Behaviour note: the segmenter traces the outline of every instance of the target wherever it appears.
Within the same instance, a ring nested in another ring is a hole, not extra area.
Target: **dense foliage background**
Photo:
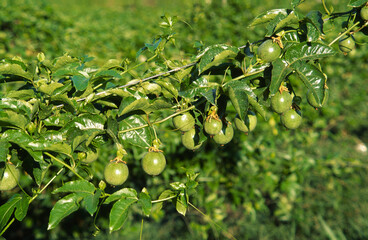
[[[208,216],[203,216],[191,208],[185,217],[180,216],[172,205],[166,204],[163,212],[154,213],[144,221],[143,239],[222,239],[230,233],[238,239],[368,239],[368,177],[367,173],[368,113],[368,91],[365,86],[368,82],[368,56],[367,37],[364,32],[355,34],[357,46],[349,55],[338,54],[325,60],[330,94],[328,104],[320,110],[311,109],[304,98],[301,105],[304,112],[303,124],[298,130],[287,131],[280,125],[278,115],[269,115],[268,121],[259,118],[258,126],[253,134],[245,135],[237,132],[232,142],[222,148],[209,140],[201,150],[193,152],[187,150],[181,145],[180,134],[172,130],[169,123],[160,129],[163,142],[168,165],[162,176],[153,178],[135,171],[124,185],[137,189],[147,188],[153,197],[165,189],[170,182],[183,180],[187,168],[200,173],[198,190],[191,201]],[[129,59],[133,61],[142,61],[147,57],[143,54],[135,60],[136,52],[162,31],[159,26],[163,14],[179,17],[176,27],[176,45],[166,49],[166,54],[173,59],[191,59],[200,47],[220,43],[228,43],[237,47],[261,39],[266,31],[263,27],[246,28],[250,21],[259,14],[268,9],[289,7],[289,1],[250,1],[232,0],[184,1],[154,0],[126,1],[68,0],[58,1],[6,0],[0,2],[0,58],[20,56],[24,59],[34,59],[39,52],[44,52],[48,60],[66,53],[75,56],[94,57],[88,64],[92,66],[101,66],[109,59]],[[78,211],[67,218],[55,229],[47,231],[48,214],[58,197],[45,194],[32,203],[27,216],[22,223],[15,222],[4,236],[8,239],[88,239],[95,230],[93,219],[84,211]],[[138,210],[130,214],[122,230],[110,234],[104,229],[108,229],[107,215],[102,208],[97,224],[101,230],[95,239],[138,239],[140,234],[141,216]],[[101,171],[106,163],[116,152],[111,143],[107,143],[98,160],[92,166],[96,180],[102,179]],[[138,165],[143,154],[141,150],[129,149],[128,163]],[[307,1],[300,7],[305,13],[312,9],[324,10],[319,1]],[[344,11],[348,1],[337,0],[326,2],[337,11]],[[332,28],[325,30],[327,39],[333,39],[340,30]],[[5,202],[12,193],[1,192],[1,203]],[[3,92],[9,91],[13,86],[0,84]],[[137,74],[144,69],[137,69]],[[223,230],[213,224],[217,223]]]

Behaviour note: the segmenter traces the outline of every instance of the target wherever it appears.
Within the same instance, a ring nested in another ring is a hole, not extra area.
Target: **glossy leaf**
[[[41,85],[40,87],[39,85],[38,91],[39,91],[46,94],[50,96],[52,96],[52,95],[55,90],[56,89],[64,86],[64,84],[57,82],[52,82],[54,83],[46,84],[46,83]]]
[[[103,70],[96,73],[95,77],[112,77],[117,79],[121,79],[122,78],[118,71],[114,70],[110,70],[112,69],[108,70]]]
[[[72,121],[68,122],[64,128],[63,127],[63,131],[74,131],[75,129],[84,130],[104,130],[104,126],[105,120],[102,116],[95,114],[86,114],[79,117],[74,118]]]
[[[76,75],[72,76],[72,79],[71,77],[74,87],[79,91],[83,91],[87,88],[89,80],[90,80],[89,78],[85,76],[80,74],[81,75]]]
[[[213,91],[211,90],[218,84],[214,83],[211,83],[209,82],[207,77],[205,76],[203,76],[193,81],[184,89],[182,89],[179,93],[180,96],[188,98],[194,98],[203,94],[205,94],[209,91]]]
[[[20,65],[16,64],[11,64],[8,63],[0,65],[0,74],[5,75],[13,75],[17,76],[30,80],[32,80],[32,74],[23,70],[23,69]],[[12,78],[8,79],[11,80]]]
[[[305,1],[303,0],[292,0],[291,3],[292,8],[294,9],[300,4]]]
[[[137,199],[127,198],[123,198],[119,200],[113,205],[113,206],[110,213],[109,220],[109,228],[110,232],[112,232],[120,229],[123,225],[128,215],[128,212],[131,205],[137,201]]]
[[[34,97],[35,97],[35,91],[32,89],[26,89],[22,90],[13,90],[8,92],[5,96],[8,98],[13,98],[23,100],[28,100]]]
[[[249,95],[248,96],[248,101],[249,103],[255,111],[259,113],[266,121],[267,119],[267,112],[264,106],[257,101],[257,99]]]
[[[52,192],[53,194],[60,193],[72,192],[77,193],[81,193],[87,195],[93,195],[96,189],[94,185],[86,180],[77,180],[75,181],[65,182],[63,186],[56,189]]]
[[[97,189],[95,193],[93,195],[89,195],[85,197],[84,198],[84,205],[86,209],[91,216],[97,211],[99,201],[101,194],[102,191],[99,189]]]
[[[184,190],[183,192],[182,190],[175,200],[175,204],[177,212],[183,215],[184,216],[186,215],[187,209],[188,207],[186,195]]]
[[[115,192],[108,197],[104,202],[104,204],[108,204],[114,201],[116,201],[122,198],[130,198],[138,200],[137,193],[135,189],[131,188],[124,188]]]
[[[239,50],[236,47],[230,46],[223,44],[218,44],[216,45],[210,46],[208,47],[199,54],[196,58],[200,60],[198,65],[198,69],[199,73],[200,74],[212,67],[225,62],[225,59],[234,58],[237,54]]]
[[[162,80],[157,80],[156,83],[161,86],[162,89],[162,93],[166,98],[170,98],[174,97],[174,98],[178,97],[178,90],[168,79],[164,79]]]
[[[23,131],[11,129],[6,131],[2,134],[1,139],[5,140],[9,142],[17,144],[19,146],[27,151],[34,159],[34,160],[39,162],[43,161],[43,157],[42,153],[38,151],[34,151],[28,146],[29,144],[30,143],[34,141],[33,138]]]
[[[289,62],[289,64],[293,64],[294,62],[303,60],[304,61],[309,60],[313,60],[326,57],[332,56],[336,53],[335,52],[332,48],[324,44],[318,43],[312,43],[308,44],[304,43],[300,43],[288,48],[285,54],[285,60]]]
[[[170,183],[170,186],[175,190],[182,190],[186,189],[186,185],[184,183],[178,182],[172,182],[174,183]]]
[[[159,197],[158,200],[162,200],[165,199],[170,198],[176,195],[172,190],[166,190],[162,192]],[[158,202],[155,207],[155,211],[157,211],[161,210],[162,206],[163,206],[163,202]]]
[[[119,125],[119,129],[120,131],[129,130],[125,132],[119,132],[119,138],[122,144],[129,144],[144,148],[146,147],[150,147],[152,140],[152,134],[148,127],[133,130],[136,128],[146,124],[146,121],[141,116],[137,115],[133,115],[120,121]]]
[[[79,202],[81,201],[82,197],[78,196],[78,194],[74,193],[72,193],[57,201],[51,210],[49,218],[48,228],[47,229],[49,230],[54,228],[58,225],[61,220],[68,216],[72,213],[79,209]]]
[[[0,126],[12,127],[16,127],[20,129],[25,129],[25,128],[29,122],[29,119],[24,116],[23,114],[19,114],[17,113],[12,110],[1,110],[0,113]]]
[[[165,109],[169,109],[169,108],[173,107],[172,103],[165,101],[161,99],[157,99],[152,103],[150,105],[145,111],[147,113],[158,111]]]
[[[299,77],[310,91],[312,91],[318,105],[322,106],[322,103],[324,95],[324,87],[326,79],[324,74],[316,67],[314,65],[301,62],[300,64],[299,62],[294,64],[293,65]]]
[[[14,194],[7,202],[0,206],[0,228],[1,230],[5,227],[13,213],[15,208],[22,199],[22,197],[18,194]]]
[[[265,12],[259,15],[253,20],[249,26],[250,27],[252,27],[261,24],[267,23],[274,19],[275,19],[278,14],[281,14],[286,16],[288,13],[287,14],[287,9],[274,9]]]
[[[144,215],[148,217],[150,215],[152,207],[151,198],[149,194],[144,192],[142,192],[139,194],[139,198],[138,202],[140,205],[142,209]]]
[[[273,95],[278,91],[280,86],[284,80],[287,74],[291,72],[292,70],[289,66],[287,62],[281,59],[276,59],[273,63],[272,74],[271,83],[269,88],[270,90],[270,94]]]
[[[128,113],[133,111],[140,110],[144,111],[150,106],[149,101],[145,98],[141,98],[134,101],[125,107],[126,108],[121,109],[121,113],[119,110],[119,116],[121,116]]]
[[[316,28],[320,33],[323,33],[323,23],[322,14],[317,10],[312,10],[314,11],[310,11],[306,16],[306,19],[310,21]]]
[[[280,13],[273,19],[271,20],[267,26],[267,31],[266,36],[269,37],[279,30],[287,26],[287,27],[291,27],[294,24],[298,24],[299,20],[298,16],[296,15],[295,11],[291,11],[288,15],[283,15],[285,14]]]
[[[239,89],[234,89],[231,87],[229,87],[228,90],[228,95],[233,106],[236,111],[241,119],[244,120],[248,109],[248,97],[247,93],[243,90]]]
[[[11,146],[9,142],[5,140],[1,140],[0,138],[0,162],[5,162],[6,160],[7,155],[9,152],[9,147]]]
[[[28,210],[30,197],[27,196],[23,194],[22,197],[23,198],[19,201],[18,201],[15,212],[15,217],[18,221],[22,221],[27,214]]]
[[[313,42],[318,41],[321,35],[317,28],[312,24],[313,23],[308,22],[307,21],[306,26],[307,42]]]
[[[14,99],[8,98],[2,98],[0,101],[0,109],[9,109],[17,113],[26,115],[30,120],[32,114],[32,110],[33,106],[29,103],[25,101],[21,100]]]
[[[77,110],[77,104],[75,100],[71,100],[67,95],[68,94],[59,94],[57,95],[51,96],[51,102],[56,105],[62,104],[64,105],[63,108],[72,113],[76,112]]]
[[[350,0],[349,5],[348,3],[348,7],[359,7],[366,3],[368,1],[364,0]]]

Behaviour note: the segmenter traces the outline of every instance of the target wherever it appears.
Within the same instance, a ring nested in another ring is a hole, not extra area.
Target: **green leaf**
[[[70,131],[74,131],[77,129],[84,131],[91,130],[104,130],[105,119],[101,116],[96,114],[86,114],[79,117],[72,119],[72,121],[68,122],[64,128],[61,130],[64,132]]]
[[[72,192],[75,193],[82,193],[82,195],[87,195],[85,196],[92,195],[93,195],[96,189],[94,185],[86,180],[78,180],[74,181],[66,182],[63,186],[56,189],[52,192],[53,194],[60,193]]]
[[[156,100],[152,103],[151,104],[145,111],[147,113],[159,111],[164,109],[168,109],[174,106],[170,103],[166,101],[159,99],[158,99]]]
[[[176,195],[176,193],[171,190],[168,189],[168,190],[163,191],[160,195],[158,199],[158,200],[162,200],[165,199],[170,198]],[[155,211],[160,211],[163,205],[163,202],[158,202],[155,207]]]
[[[275,18],[270,21],[269,22],[266,28],[267,30],[266,35],[264,36],[269,37],[273,35],[273,34],[276,30],[276,26],[283,20],[287,18],[287,15],[285,15],[281,13],[279,14],[275,17]]]
[[[25,128],[29,122],[29,118],[25,117],[23,114],[19,114],[15,112],[12,110],[1,110],[0,108],[0,126],[12,127],[16,127],[21,129],[25,129]]]
[[[45,119],[43,122],[45,125],[46,126],[52,126],[63,127],[69,122],[73,119],[73,115],[69,113],[65,113],[65,114],[50,116],[50,117]]]
[[[308,22],[307,21],[306,25],[307,41],[310,42],[314,42],[319,40],[321,34],[320,33],[318,30],[312,23]]]
[[[1,230],[5,227],[8,222],[14,211],[14,210],[18,204],[18,202],[22,200],[22,197],[18,194],[14,194],[6,203],[0,206],[0,228]]]
[[[318,43],[311,43],[309,44],[305,43],[301,43],[295,45],[288,48],[285,54],[285,60],[289,62],[290,65],[297,61],[304,60],[304,61],[309,60],[313,60],[326,57],[333,56],[335,53],[334,49],[324,44]]]
[[[19,201],[18,202],[17,207],[16,205],[15,217],[18,221],[22,221],[27,214],[27,210],[28,211],[30,197],[27,196],[23,194],[22,197],[23,198]]]
[[[320,33],[323,33],[323,21],[322,14],[317,10],[312,10],[314,11],[310,11],[306,16],[306,19],[310,21]]]
[[[57,201],[51,210],[49,218],[48,228],[47,229],[49,230],[54,228],[58,225],[61,220],[68,216],[72,213],[79,209],[79,203],[82,199],[83,198],[77,195],[79,194],[73,193],[72,193]]]
[[[300,4],[305,1],[303,0],[292,0],[291,3],[292,8],[294,9]]]
[[[30,80],[32,80],[33,77],[31,73],[29,72],[24,71],[22,67],[20,65],[16,64],[11,64],[8,63],[0,65],[0,74],[3,75],[13,75],[17,76]],[[11,77],[10,79],[12,79]]]
[[[2,98],[0,101],[0,109],[9,109],[17,113],[26,115],[30,120],[30,117],[31,119],[33,106],[29,103],[23,100],[20,100],[8,98]]]
[[[9,152],[9,148],[11,145],[8,141],[0,139],[0,162],[5,162],[6,160],[6,158]]]
[[[297,73],[299,77],[307,87],[313,94],[315,98],[318,105],[322,106],[322,103],[324,95],[324,87],[326,79],[325,75],[315,66],[314,65],[302,62],[298,62],[294,64],[293,65],[293,66]]]
[[[121,79],[122,78],[118,71],[114,70],[104,70],[97,72],[95,75],[95,77],[101,77],[99,76],[106,77],[112,77],[117,79]]]
[[[269,37],[279,30],[285,27],[292,27],[293,25],[297,25],[299,22],[299,17],[296,13],[295,11],[291,11],[286,17],[284,14],[279,14],[272,20],[271,20],[267,26],[267,30],[266,36]]]
[[[234,58],[238,53],[238,48],[224,44],[218,44],[216,45],[210,46],[208,47],[199,54],[196,58],[199,59],[198,69],[199,73],[200,74],[212,67],[225,62],[225,58],[226,59]]]
[[[175,204],[177,212],[185,216],[188,206],[187,201],[187,197],[184,190],[183,192],[182,190],[175,200]]]
[[[72,79],[71,77],[74,87],[79,91],[83,91],[87,88],[89,80],[89,78],[85,76],[80,74],[81,75],[76,75],[72,76]]]
[[[152,207],[151,198],[149,194],[144,192],[142,192],[139,194],[139,198],[138,203],[141,205],[144,216],[145,214],[148,217],[150,215]]]
[[[206,92],[200,94],[203,96],[207,99],[207,101],[214,105],[216,105],[216,90],[217,90],[215,87],[214,89],[210,89]]]
[[[291,72],[292,70],[289,66],[287,62],[279,58],[273,62],[272,74],[271,81],[269,89],[270,89],[270,94],[273,95],[278,91],[281,84],[284,80],[287,74]]]
[[[143,148],[152,146],[151,145],[152,139],[152,134],[148,127],[133,130],[136,128],[146,124],[146,122],[143,118],[143,117],[138,115],[134,115],[120,121],[119,126],[120,131],[122,131],[129,130],[125,132],[119,132],[119,138],[121,142],[121,144],[125,145],[126,143],[129,144]]]
[[[67,95],[68,94],[60,94],[52,96],[51,97],[51,102],[56,105],[62,104],[64,105],[63,108],[68,111],[72,113],[75,113],[77,110],[77,103],[75,100],[71,100]]]
[[[261,24],[267,23],[274,19],[275,19],[278,14],[281,14],[286,16],[288,14],[287,9],[274,9],[265,12],[259,15],[250,23],[249,27],[252,27]]]
[[[13,90],[8,92],[5,96],[8,98],[12,98],[24,100],[28,100],[35,97],[35,91],[32,89],[25,89],[23,90]]]
[[[11,142],[16,144],[27,151],[34,159],[34,160],[39,162],[43,161],[43,157],[41,152],[37,151],[33,151],[28,145],[32,142],[34,141],[31,136],[30,136],[26,133],[24,131],[11,129],[6,131],[2,134],[1,139]]]
[[[167,78],[163,80],[157,80],[156,83],[161,86],[162,90],[162,94],[167,98],[177,98],[178,96],[178,90]]]
[[[170,183],[170,186],[175,190],[182,190],[186,189],[186,185],[184,183],[178,182],[172,182],[174,183]]]
[[[109,220],[109,228],[110,232],[112,232],[120,229],[123,225],[127,217],[130,206],[137,201],[137,199],[127,198],[123,198],[119,200],[113,205],[113,206],[110,213]]]
[[[119,111],[119,116],[121,116],[128,113],[133,111],[140,110],[144,111],[150,106],[149,101],[145,98],[141,98],[134,101],[128,105],[120,111],[120,108]]]
[[[102,191],[99,189],[98,188],[94,194],[95,195],[89,195],[85,197],[83,201],[84,201],[84,205],[86,209],[90,214],[92,216],[97,210],[100,196],[101,196]]]
[[[187,86],[179,92],[179,95],[186,98],[194,98],[201,95],[205,95],[207,96],[209,101],[213,103],[213,96],[211,96],[213,93],[213,89],[215,89],[215,91],[218,84],[216,83],[210,83],[207,78],[207,76],[202,76],[193,81]]]
[[[248,95],[248,100],[249,104],[253,107],[253,109],[257,112],[266,120],[267,120],[267,112],[264,107],[264,106],[260,104],[257,100],[257,98],[252,97],[254,96]]]
[[[348,7],[359,7],[366,3],[368,1],[364,0],[350,0],[349,5],[348,3]]]
[[[236,111],[241,119],[244,120],[247,113],[248,107],[248,96],[246,92],[246,91],[243,90],[238,88],[236,89],[229,87],[228,90],[228,95],[233,106]]]
[[[78,61],[79,60],[68,55],[64,55],[64,56],[59,57],[54,60],[53,65],[54,65],[52,71],[53,69],[53,73],[54,71],[62,67],[66,67],[64,66],[69,65],[72,63],[74,63]]]
[[[50,96],[52,96],[52,95],[56,88],[57,89],[64,86],[62,83],[57,82],[53,82],[53,83],[47,84],[45,83],[40,85],[42,86],[39,86],[38,91],[46,94]]]
[[[124,188],[115,192],[108,197],[104,202],[104,204],[108,204],[114,201],[118,200],[122,198],[130,198],[138,200],[137,193],[135,189],[131,188]]]
[[[34,151],[51,151],[61,153],[66,155],[71,156],[72,152],[72,149],[70,145],[66,143],[57,142],[48,140],[39,140],[28,143],[28,147],[30,148]]]

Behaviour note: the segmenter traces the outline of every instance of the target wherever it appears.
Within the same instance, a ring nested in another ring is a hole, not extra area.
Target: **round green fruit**
[[[191,150],[195,150],[199,148],[203,144],[196,144],[196,143],[198,140],[198,135],[196,134],[196,130],[197,129],[193,128],[192,129],[184,133],[181,137],[182,143],[187,149]]]
[[[78,153],[78,156],[81,161],[81,162],[85,163],[89,163],[93,162],[98,159],[99,153],[99,149],[92,150],[92,149],[86,152],[87,153],[82,152]]]
[[[355,46],[355,42],[353,38],[350,36],[343,36],[339,41],[339,47],[342,52],[347,53],[348,53],[353,50]]]
[[[365,6],[361,8],[360,13],[361,18],[366,21],[368,21],[368,7],[366,4]]]
[[[234,135],[234,130],[231,124],[227,124],[226,128],[222,128],[220,132],[213,137],[214,140],[217,144],[224,145],[230,142],[232,139]]]
[[[10,190],[17,186],[17,184],[19,181],[20,175],[20,171],[12,164],[6,163],[6,166],[2,177],[0,181],[0,189],[1,191],[5,191]]]
[[[114,186],[121,185],[126,181],[129,175],[129,170],[126,164],[122,162],[111,162],[107,164],[104,171],[104,177],[107,183]]]
[[[166,160],[164,154],[161,152],[149,152],[143,157],[142,161],[142,165],[143,169],[147,174],[155,176],[155,175],[159,175],[165,168],[166,164]]]
[[[221,120],[215,119],[208,119],[210,120],[206,120],[204,124],[204,129],[206,133],[210,135],[214,135],[218,134],[221,130],[223,125]]]
[[[237,115],[234,121],[235,125],[238,130],[243,132],[246,133],[250,132],[254,130],[257,124],[257,118],[255,113],[251,111],[248,111],[248,113],[244,121],[242,121]]]
[[[281,53],[281,49],[278,44],[274,42],[271,40],[266,40],[258,47],[257,54],[260,59],[265,62],[271,62],[275,60],[279,57]]]
[[[195,120],[191,114],[187,112],[173,118],[173,123],[174,127],[183,132],[184,132],[188,131],[193,128],[195,124]]]
[[[328,92],[326,88],[324,96],[322,100],[322,103],[320,104],[317,103],[317,99],[316,101],[314,94],[313,96],[313,92],[308,90],[307,95],[307,100],[310,105],[315,108],[320,108],[324,105],[327,100],[328,96]]]
[[[283,93],[278,92],[273,96],[271,98],[271,106],[274,111],[279,114],[280,114],[290,109],[290,108],[292,104],[292,97],[290,93],[286,91],[281,92]]]
[[[284,126],[289,129],[295,129],[299,127],[302,121],[302,117],[300,111],[297,111],[293,109],[290,109],[281,115],[281,121]]]

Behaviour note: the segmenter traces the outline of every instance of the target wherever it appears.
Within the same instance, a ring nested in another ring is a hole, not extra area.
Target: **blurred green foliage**
[[[191,209],[185,218],[178,215],[173,207],[168,204],[164,209],[165,213],[156,213],[144,222],[143,239],[224,239],[230,232],[238,239],[368,239],[368,178],[367,171],[368,115],[368,91],[365,86],[368,82],[368,57],[367,36],[362,33],[356,33],[357,48],[347,56],[340,54],[326,61],[325,70],[327,74],[330,97],[326,106],[320,110],[313,110],[303,97],[304,122],[300,130],[286,131],[279,122],[278,116],[272,114],[268,121],[260,120],[255,132],[249,135],[237,133],[230,144],[220,148],[212,140],[199,151],[191,152],[181,146],[179,133],[172,131],[170,124],[163,124],[159,133],[163,141],[168,166],[161,178],[151,178],[137,171],[132,173],[126,184],[136,189],[147,188],[152,196],[157,196],[170,182],[182,180],[188,167],[200,173],[200,184],[191,201],[226,231],[219,229],[206,217]],[[247,28],[247,24],[257,15],[268,9],[289,7],[289,1],[243,1],[239,0],[185,1],[153,0],[129,1],[65,0],[56,2],[24,0],[2,0],[0,4],[0,58],[18,55],[25,59],[33,57],[42,50],[50,59],[66,52],[78,56],[87,55],[95,58],[90,64],[101,64],[112,58],[128,58],[134,61],[136,53],[146,42],[150,42],[161,30],[158,25],[161,14],[178,15],[176,46],[166,50],[168,55],[178,59],[189,58],[196,53],[200,43],[206,46],[218,43],[229,43],[237,47],[258,40],[266,33],[263,27]],[[46,231],[49,210],[56,201],[52,195],[45,194],[32,204],[24,224],[15,223],[5,235],[8,239],[89,239],[94,230],[93,219],[85,212],[81,211],[70,216],[52,231]],[[111,234],[101,231],[96,239],[138,239],[142,220],[138,209],[134,209],[122,231]],[[99,182],[104,164],[116,154],[109,143],[96,162],[92,164],[95,181]],[[143,150],[129,149],[128,163],[139,166]],[[323,8],[317,1],[308,1],[302,6],[303,11]],[[107,229],[107,213],[101,209],[101,216],[96,224],[102,229]],[[349,1],[330,1],[337,11]],[[339,33],[335,28],[325,29],[327,39]],[[10,193],[1,193],[1,202],[5,201]]]

